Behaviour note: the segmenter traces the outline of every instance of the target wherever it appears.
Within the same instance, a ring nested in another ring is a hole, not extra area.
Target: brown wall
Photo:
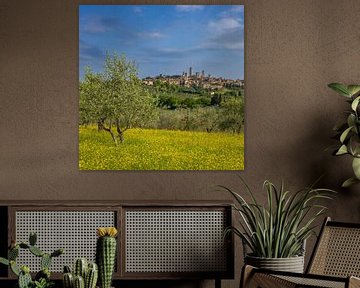
[[[346,191],[339,189],[341,183],[351,172],[349,159],[332,157],[325,148],[331,144],[332,126],[341,120],[346,106],[342,98],[329,90],[326,85],[331,82],[360,82],[360,22],[356,20],[360,14],[360,2],[356,0],[304,0],[300,1],[280,0],[245,0],[246,124],[246,169],[241,172],[140,172],[124,171],[83,172],[78,170],[78,4],[104,3],[104,1],[46,0],[0,0],[0,195],[0,200],[51,199],[64,199],[175,200],[204,200],[229,198],[225,194],[215,191],[214,184],[222,184],[234,188],[241,184],[237,175],[241,175],[256,191],[258,198],[265,199],[261,186],[264,179],[270,179],[279,184],[282,178],[290,189],[301,188],[325,173],[321,185],[341,191],[328,214],[339,220],[360,221],[359,186]],[[225,287],[237,287],[238,275],[236,281],[227,281]],[[179,3],[179,1],[158,1],[157,3]],[[131,3],[118,0],[105,3]],[[154,1],[143,1],[135,3],[155,3]],[[217,3],[198,0],[197,3]],[[240,259],[235,269],[240,270]],[[212,283],[206,283],[202,285],[211,287]],[[181,3],[196,3],[189,0]],[[234,1],[225,3],[243,3]]]

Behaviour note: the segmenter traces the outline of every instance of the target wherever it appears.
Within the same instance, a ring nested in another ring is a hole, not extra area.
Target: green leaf
[[[356,97],[352,102],[351,107],[353,111],[357,111],[356,110],[359,104],[360,98],[360,96]]]
[[[338,150],[336,153],[336,155],[343,155],[348,153],[348,151],[346,145],[342,145]]]
[[[349,127],[351,126],[355,126],[356,122],[356,117],[355,115],[351,113],[351,115],[350,113],[347,119],[347,123]]]
[[[360,180],[355,177],[351,177],[353,178],[350,178],[343,182],[342,187],[347,188],[353,185],[358,184],[360,183]]]
[[[341,144],[342,142],[343,144],[346,139],[349,133],[352,129],[354,127],[350,126],[352,127],[348,127],[345,131],[344,130],[340,137]]]
[[[353,160],[352,165],[353,170],[355,175],[357,178],[358,179],[360,180],[360,158],[355,157]]]
[[[360,85],[356,85],[352,84],[354,85],[349,85],[347,86],[347,90],[348,90],[351,96],[353,96],[360,92]]]
[[[352,136],[351,136],[349,141],[347,145],[348,150],[351,154],[352,156],[356,157],[360,157],[360,139],[358,135],[354,135]]]
[[[10,261],[10,267],[13,273],[18,276],[19,275],[21,271],[19,267],[17,266],[15,261]]]
[[[5,258],[1,257],[0,258],[0,263],[5,265],[9,265],[9,260]]]
[[[336,92],[343,96],[350,98],[351,97],[351,93],[348,90],[347,86],[343,84],[339,83],[332,83],[327,86],[332,89]]]

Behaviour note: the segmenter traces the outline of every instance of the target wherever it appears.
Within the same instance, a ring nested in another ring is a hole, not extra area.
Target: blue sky
[[[169,75],[180,74],[191,66],[194,72],[204,70],[206,74],[233,79],[244,79],[244,11],[242,5],[80,5],[79,12],[79,29],[80,77],[83,76],[84,66],[91,66],[94,71],[102,70],[106,52],[126,55],[127,59],[135,61],[138,67],[140,77],[155,76],[160,74]]]

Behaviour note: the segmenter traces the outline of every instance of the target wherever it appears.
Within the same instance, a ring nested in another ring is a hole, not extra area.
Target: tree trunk
[[[99,119],[97,123],[98,125],[98,132],[102,131],[103,129],[104,131],[104,119]]]
[[[108,128],[103,125],[103,130],[104,130],[110,133],[111,136],[116,146],[118,144],[115,136],[111,129],[111,125],[108,127],[110,128]]]
[[[124,133],[125,129],[123,130],[121,129],[119,121],[117,119],[116,124],[116,126],[118,135],[117,135],[120,141],[120,143],[123,143],[124,141]]]

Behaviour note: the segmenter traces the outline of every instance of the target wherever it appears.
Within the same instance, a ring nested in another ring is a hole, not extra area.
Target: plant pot
[[[295,272],[299,273],[303,273],[304,271],[304,256],[298,256],[286,258],[269,258],[257,257],[249,255],[246,255],[245,260],[245,264],[253,266],[259,268],[272,270],[277,271]]]

